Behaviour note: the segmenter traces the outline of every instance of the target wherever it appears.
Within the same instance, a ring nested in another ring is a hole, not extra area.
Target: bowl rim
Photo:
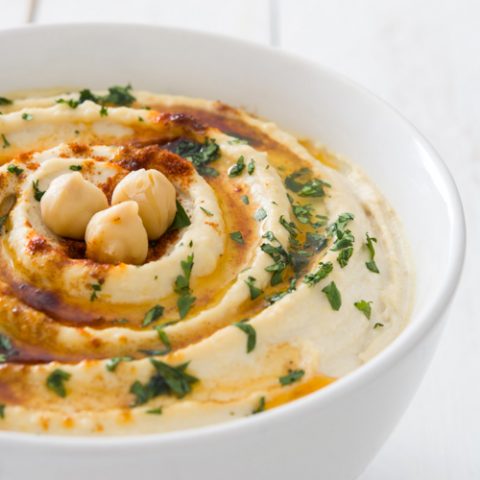
[[[359,84],[334,70],[299,54],[256,42],[225,35],[188,28],[171,27],[144,22],[74,22],[25,25],[0,29],[0,39],[35,32],[71,30],[107,29],[124,31],[128,29],[135,31],[149,29],[163,32],[201,37],[230,45],[236,48],[256,50],[288,62],[306,65],[348,88],[381,107],[406,127],[409,135],[422,147],[444,187],[442,196],[445,201],[451,226],[449,234],[450,252],[448,252],[444,278],[435,295],[391,344],[363,365],[326,387],[294,401],[257,415],[215,424],[162,433],[97,437],[84,435],[80,436],[50,435],[9,431],[0,431],[0,444],[11,447],[28,446],[67,451],[82,451],[101,452],[112,447],[125,448],[182,444],[203,440],[204,436],[234,435],[255,427],[260,428],[282,417],[294,416],[299,411],[322,407],[374,380],[383,372],[396,363],[398,359],[416,346],[436,324],[450,303],[458,285],[463,266],[466,246],[466,231],[464,213],[459,193],[452,176],[444,162],[430,143],[408,119],[389,103]]]

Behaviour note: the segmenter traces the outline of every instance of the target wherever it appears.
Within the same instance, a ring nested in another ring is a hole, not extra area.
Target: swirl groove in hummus
[[[163,432],[231,420],[272,408],[323,387],[358,367],[389,344],[408,322],[413,294],[413,270],[399,221],[383,197],[357,167],[308,142],[298,140],[270,123],[218,102],[132,91],[130,87],[112,87],[108,92],[32,95],[10,101],[0,96],[0,264],[0,429],[70,435],[113,435]],[[56,236],[43,222],[39,202],[53,180],[74,171],[103,191],[110,204],[114,187],[128,174],[141,169],[160,171],[176,188],[177,212],[171,227],[157,240],[149,242],[147,259],[142,265],[98,263],[86,257],[85,242]]]

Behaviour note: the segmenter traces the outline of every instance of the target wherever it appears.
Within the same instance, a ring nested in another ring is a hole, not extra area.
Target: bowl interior
[[[18,90],[59,86],[99,88],[130,82],[138,89],[216,99],[238,106],[272,120],[285,129],[322,142],[332,150],[358,163],[376,183],[400,215],[412,247],[417,269],[417,291],[413,323],[426,318],[451,294],[459,274],[463,252],[463,219],[455,188],[445,168],[428,145],[409,124],[393,113],[391,108],[344,79],[304,60],[250,44],[204,34],[156,27],[124,25],[64,25],[0,32],[0,94]]]
[[[218,99],[249,110],[274,121],[284,128],[322,142],[334,151],[360,164],[381,189],[402,218],[414,253],[417,269],[417,292],[415,312],[419,312],[440,288],[445,279],[447,264],[451,261],[455,219],[451,204],[452,188],[427,145],[413,133],[412,128],[392,113],[390,109],[370,95],[366,95],[347,81],[307,62],[285,55],[273,55],[270,51],[247,44],[189,32],[151,27],[105,25],[65,26],[50,28],[37,28],[0,34],[10,35],[9,40],[0,42],[2,65],[0,72],[0,91],[69,86],[98,88],[130,82],[137,88],[154,91]],[[15,45],[15,55],[11,49],[12,41]]]

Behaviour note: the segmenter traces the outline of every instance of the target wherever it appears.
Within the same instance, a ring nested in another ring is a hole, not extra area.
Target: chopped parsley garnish
[[[364,314],[366,318],[370,320],[371,316],[371,306],[372,302],[370,301],[360,300],[356,302],[355,301],[354,305],[358,310]]]
[[[296,226],[293,222],[288,222],[282,214],[279,219],[280,224],[287,230],[290,236],[295,237],[298,235],[298,230]]]
[[[366,246],[368,250],[370,258],[370,260],[365,263],[367,268],[372,272],[375,273],[380,273],[377,265],[374,259],[375,257],[375,249],[373,243],[377,243],[377,239],[372,237],[371,238],[367,232],[366,234]]]
[[[210,217],[213,216],[213,213],[203,207],[200,207],[200,208],[206,215]]]
[[[332,309],[336,311],[340,309],[342,302],[340,293],[334,281],[333,281],[321,290],[326,295]]]
[[[218,171],[208,165],[218,159],[220,155],[220,149],[215,139],[207,138],[203,144],[201,143],[183,139],[176,143],[174,145],[171,150],[175,153],[192,162],[198,172],[202,175],[215,177],[219,175]]]
[[[342,250],[337,257],[337,260],[342,269],[344,267],[348,264],[348,262],[353,253],[353,247],[349,247]]]
[[[0,418],[3,419],[5,418],[5,404],[0,404]]]
[[[165,325],[162,325],[154,327],[157,332],[159,339],[163,344],[166,348],[160,353],[163,355],[171,351],[172,348],[170,340],[166,332],[164,331]]]
[[[1,134],[1,136],[3,143],[3,149],[10,147],[11,145],[7,138],[6,138],[5,134]]]
[[[108,116],[108,109],[103,105],[102,105],[99,112],[100,116],[105,117],[103,116]]]
[[[163,412],[162,407],[157,407],[159,408],[155,408],[147,410],[146,413],[149,414],[161,415]]]
[[[190,225],[192,223],[191,222],[185,210],[179,201],[177,199],[176,204],[176,208],[177,208],[175,216],[173,221],[169,228],[169,230],[175,230],[183,228]]]
[[[90,286],[92,290],[90,297],[90,301],[92,302],[95,301],[98,297],[98,293],[101,291],[102,287],[101,283],[96,283],[94,284],[90,284]]]
[[[294,172],[286,177],[285,184],[287,188],[302,197],[323,197],[325,194],[324,187],[330,187],[330,184],[319,179],[311,178],[312,171],[307,168],[303,168]]]
[[[349,260],[353,253],[353,243],[355,239],[351,231],[346,228],[348,223],[354,219],[354,215],[347,212],[339,216],[336,222],[331,225],[328,229],[329,235],[333,237],[334,242],[331,251],[339,251],[339,255],[337,257],[337,261],[342,269],[348,264]]]
[[[142,327],[145,327],[151,324],[157,320],[163,315],[164,311],[164,307],[160,305],[155,305],[146,313],[142,322]]]
[[[267,302],[271,305],[275,303],[283,298],[287,295],[291,293],[296,290],[296,285],[297,279],[293,277],[290,281],[289,287],[285,290],[276,293],[271,295],[272,296],[267,297]]]
[[[0,233],[2,229],[5,224],[8,217],[8,214],[1,216],[0,217]]]
[[[45,193],[45,191],[41,191],[39,188],[39,180],[36,180],[32,182],[32,186],[35,200],[40,201]]]
[[[134,360],[133,357],[129,356],[121,356],[119,357],[113,357],[108,360],[105,365],[107,370],[113,373],[121,362],[129,362]]]
[[[243,332],[247,335],[247,344],[246,349],[247,353],[249,353],[254,350],[254,349],[256,345],[256,330],[250,324],[246,323],[245,324],[246,320],[240,322],[234,323],[234,326],[241,330]]]
[[[198,382],[197,378],[187,373],[186,370],[189,364],[188,362],[177,366],[172,366],[153,358],[149,360],[155,368],[156,372],[147,383],[143,384],[139,381],[134,382],[131,386],[130,391],[135,397],[134,406],[141,405],[160,395],[174,395],[178,398],[182,398],[190,392],[194,383]]]
[[[14,102],[13,101],[5,97],[0,97],[0,105],[10,105]]]
[[[139,116],[138,119],[139,122],[144,122],[145,121],[143,117]]]
[[[274,286],[282,282],[282,275],[287,266],[290,262],[290,257],[289,255],[271,231],[269,231],[263,236],[272,242],[278,243],[278,247],[264,242],[261,246],[261,250],[270,256],[275,263],[266,267],[265,270],[272,273],[271,281],[271,285]]]
[[[307,232],[306,236],[306,240],[304,244],[304,248],[308,250],[312,250],[317,253],[326,247],[327,243],[326,237],[322,235],[317,233]]]
[[[245,282],[249,289],[250,295],[251,300],[255,300],[257,298],[262,294],[263,294],[263,290],[255,286],[256,279],[254,277],[250,276],[245,281]]]
[[[82,166],[80,165],[70,165],[69,168],[70,170],[75,171],[80,171],[82,170]]]
[[[252,158],[248,164],[247,169],[248,174],[251,175],[254,173],[255,169],[255,162]]]
[[[102,108],[107,104],[119,106],[129,106],[137,99],[129,92],[132,88],[131,84],[124,87],[120,86],[113,86],[108,89],[108,94],[104,96],[98,96],[94,94],[88,89],[84,89],[80,91],[78,100],[70,99],[67,100],[62,98],[58,99],[56,103],[68,105],[70,108],[75,109],[81,104],[88,100],[103,106]],[[100,113],[102,116],[108,114],[108,112],[103,114],[101,109]]]
[[[55,393],[59,396],[63,398],[67,397],[67,392],[64,383],[71,378],[71,374],[63,370],[59,369],[55,369],[47,378],[46,383],[47,388]]]
[[[238,159],[234,165],[228,170],[228,176],[231,177],[235,177],[240,175],[245,168],[245,160],[243,155],[238,158]]]
[[[297,276],[307,267],[309,263],[312,256],[310,252],[303,250],[295,250],[290,252],[290,258],[293,270]]]
[[[230,238],[234,241],[239,244],[244,244],[244,239],[242,234],[240,231],[230,232]]]
[[[241,198],[242,202],[246,205],[249,205],[249,197],[246,195],[242,195]]]
[[[111,104],[119,106],[130,106],[137,99],[129,92],[132,90],[132,86],[129,84],[124,87],[122,86],[113,86],[108,88],[108,94],[102,97],[97,97],[97,104],[99,98],[102,103]]]
[[[295,203],[292,197],[288,193],[287,196],[291,204],[294,215],[301,224],[308,225],[315,229],[319,228],[325,225],[327,221],[327,217],[323,215],[316,214],[314,207],[310,204],[300,204]]]
[[[181,267],[184,274],[177,276],[174,290],[179,296],[177,301],[177,305],[180,316],[181,319],[185,318],[196,299],[195,297],[191,295],[190,282],[190,278],[193,265],[193,254],[190,254],[185,261],[181,261]]]
[[[384,324],[380,323],[375,323],[373,327],[375,329],[381,328],[384,327]]]
[[[33,117],[30,113],[23,113],[22,115],[22,119],[26,121],[30,121],[34,118]]]
[[[17,166],[12,164],[8,166],[7,169],[8,172],[14,174],[18,176],[19,175],[25,170]]]
[[[303,281],[309,286],[313,286],[318,283],[325,278],[332,272],[333,266],[331,262],[320,262],[316,270],[310,273],[306,274]]]
[[[286,386],[298,381],[304,376],[305,372],[305,371],[300,369],[298,370],[290,370],[288,374],[280,377],[279,381],[282,386]]]
[[[4,334],[0,334],[0,363],[2,363],[17,353],[17,351],[13,346],[11,341],[9,337]]]
[[[68,106],[73,109],[77,108],[78,106],[81,102],[77,100],[71,99],[65,100],[67,99],[59,98],[61,99],[57,99],[56,102],[58,104],[64,104]]]
[[[82,103],[88,100],[94,102],[94,103],[98,103],[100,98],[92,93],[90,89],[84,89],[79,92],[79,103]]]
[[[265,219],[267,216],[267,214],[264,208],[262,207],[260,207],[256,212],[254,215],[254,217],[257,221],[261,221]]]
[[[262,412],[265,410],[266,400],[265,396],[261,396],[259,400],[258,405],[252,412],[252,414],[257,414]]]

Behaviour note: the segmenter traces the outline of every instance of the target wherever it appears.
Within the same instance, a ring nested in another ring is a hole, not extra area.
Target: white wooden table
[[[451,312],[450,321],[435,359],[412,405],[387,443],[360,480],[480,480],[480,295],[478,279],[480,268],[480,0],[173,0],[0,0],[0,28],[32,23],[79,21],[114,21],[155,22],[163,25],[182,26],[222,33],[286,49],[310,57],[343,73],[380,95],[412,120],[431,141],[449,165],[463,197],[468,224],[469,248],[462,282]]]

